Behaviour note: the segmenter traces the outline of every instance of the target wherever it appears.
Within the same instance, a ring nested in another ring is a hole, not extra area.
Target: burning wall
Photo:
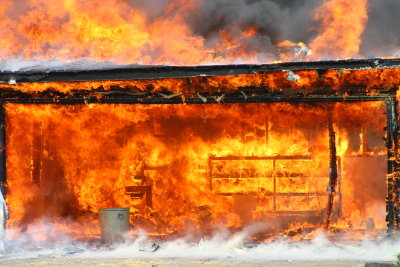
[[[397,14],[379,10],[396,10],[397,1],[337,0],[321,1],[229,0],[157,0],[157,5],[134,0],[97,1],[63,0],[56,4],[41,0],[14,1],[4,0],[0,9],[0,59],[0,101],[1,143],[6,148],[0,151],[0,179],[8,185],[7,199],[13,214],[8,226],[26,226],[45,216],[62,231],[80,230],[74,235],[96,237],[99,230],[92,222],[96,221],[98,208],[116,206],[132,206],[131,224],[154,233],[172,236],[193,230],[207,235],[215,226],[222,225],[234,231],[257,221],[269,222],[263,234],[284,231],[291,234],[321,227],[326,209],[330,154],[327,118],[332,112],[337,141],[339,182],[334,204],[333,229],[338,233],[341,229],[373,232],[384,228],[382,205],[386,195],[387,221],[389,232],[398,228],[400,191],[396,97],[400,82],[399,60],[347,60],[335,62],[306,62],[312,60],[370,56],[396,56],[399,51]],[[99,65],[89,72],[87,61],[77,62],[69,72],[63,62],[40,62],[55,58],[64,62],[80,60],[110,61],[117,64],[157,64],[190,65],[232,63],[261,63],[281,61],[306,61],[300,64],[288,63],[265,65],[131,68],[102,63],[111,68],[101,71]],[[64,220],[81,227],[66,227],[60,224]],[[382,28],[382,14],[391,21]],[[280,101],[298,104],[265,104]],[[20,64],[29,66],[27,71],[20,71]],[[14,62],[20,60],[37,60],[28,63]],[[331,101],[347,103],[327,104]],[[385,135],[386,151],[382,139]]]
[[[355,228],[366,229],[368,218],[374,221],[376,229],[385,229],[383,213],[385,190],[385,167],[374,168],[374,174],[368,173],[370,162],[382,162],[381,155],[386,155],[382,138],[385,119],[380,101],[371,103],[326,105],[316,104],[271,104],[149,105],[76,105],[72,106],[7,104],[7,199],[13,214],[8,226],[12,227],[30,224],[46,216],[55,224],[70,220],[83,224],[76,236],[97,235],[99,229],[86,222],[95,218],[99,208],[118,206],[132,206],[131,224],[157,234],[181,235],[190,231],[204,234],[221,225],[234,231],[259,220],[270,223],[265,233],[271,234],[296,226],[293,230],[322,227],[327,203],[326,187],[329,181],[329,157],[327,123],[327,108],[334,110],[335,128],[338,133],[338,154],[342,160],[340,180],[341,184],[334,215],[337,227],[346,229]],[[369,133],[360,138],[363,128]],[[149,187],[151,191],[143,192],[142,187]]]
[[[332,229],[349,232],[384,231],[383,204],[387,193],[387,221],[390,231],[396,229],[397,155],[396,90],[399,85],[398,60],[392,59],[234,66],[125,68],[100,71],[8,72],[1,74],[1,94],[6,116],[8,201],[15,211],[10,226],[27,225],[46,216],[56,225],[65,220],[84,225],[76,236],[96,237],[99,229],[91,223],[86,225],[89,217],[96,221],[98,208],[114,206],[131,206],[132,210],[131,222],[133,226],[166,236],[181,235],[191,230],[204,236],[217,226],[223,226],[235,231],[258,221],[268,222],[268,229],[263,229],[263,240],[270,234],[285,231],[292,234],[322,227],[326,216],[331,151],[328,130],[329,113],[333,115],[338,161],[339,182],[335,199]],[[386,135],[387,151],[381,138]],[[294,104],[270,104],[283,101]],[[389,156],[389,163],[386,167],[386,152]],[[36,208],[26,210],[27,205]],[[329,101],[345,102],[334,104]]]

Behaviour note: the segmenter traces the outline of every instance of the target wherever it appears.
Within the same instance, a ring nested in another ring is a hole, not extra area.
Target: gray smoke
[[[400,8],[400,0],[369,0],[369,17],[365,32],[362,37],[361,54],[366,57],[398,56],[400,56],[400,18],[399,14]]]
[[[280,59],[275,46],[284,40],[288,40],[294,43],[302,42],[309,45],[317,35],[321,21],[316,21],[313,17],[314,11],[324,2],[329,0],[182,0],[154,0],[150,1],[134,0],[123,0],[134,9],[146,14],[147,22],[150,26],[159,20],[179,15],[190,28],[193,35],[202,37],[205,41],[205,48],[216,51],[227,61],[218,63],[247,63],[248,58],[240,59],[241,52],[253,53],[254,58],[251,62],[265,63]],[[11,37],[15,44],[10,55],[3,52],[1,60],[16,60],[24,58],[42,60],[51,56],[57,59],[58,50],[63,50],[65,43],[61,42],[44,41],[32,46],[31,39],[36,36],[46,35],[50,30],[56,34],[63,31],[63,26],[70,22],[71,18],[68,12],[58,14],[47,10],[45,6],[35,5],[29,0],[14,0],[0,20],[1,29],[0,36]],[[360,54],[365,57],[400,56],[400,17],[398,13],[400,6],[400,0],[368,0],[368,21],[363,35]],[[158,58],[164,54],[169,55],[164,50],[168,50],[168,43],[163,47],[144,48],[143,54],[153,59],[152,64],[158,64]],[[89,50],[74,54],[74,49],[69,46],[66,39],[67,47],[72,53],[63,55],[71,60],[91,59]],[[234,36],[233,41],[240,44],[227,49],[223,42],[222,30],[229,36]],[[243,33],[251,27],[257,28],[257,33],[253,36],[247,36]],[[187,2],[197,5],[197,9],[184,9]],[[6,21],[26,21],[18,26]],[[165,64],[176,64],[173,59],[174,55],[170,55],[170,60]],[[115,61],[115,57],[110,57],[103,60]],[[203,62],[200,64],[211,64],[216,62]],[[322,58],[332,58],[326,55]],[[214,58],[221,56],[217,53]],[[46,15],[37,15],[44,12]]]
[[[319,0],[293,0],[289,1],[269,0],[191,0],[200,7],[191,13],[179,14],[185,17],[186,22],[191,28],[194,35],[203,37],[208,48],[214,48],[216,44],[221,43],[221,30],[232,36],[243,36],[240,40],[241,45],[238,49],[259,53],[270,53],[274,50],[273,46],[285,40],[290,40],[295,43],[300,42],[306,42],[311,39],[316,34],[311,30],[315,23],[312,19],[312,11],[322,2]],[[150,23],[169,14],[176,12],[180,12],[178,4],[175,10],[168,9],[168,14],[166,10],[167,5],[174,1],[168,0],[157,0],[150,3],[146,1],[132,0],[125,0],[130,4],[148,15]],[[240,33],[251,27],[255,27],[259,30],[255,36],[247,37]]]
[[[278,0],[192,0],[201,7],[194,14],[184,14],[187,22],[191,27],[194,34],[205,38],[208,47],[213,48],[215,44],[221,41],[220,31],[223,30],[229,33],[236,34],[252,26],[256,26],[259,30],[255,37],[242,39],[242,47],[249,51],[262,52],[273,49],[273,46],[285,40],[296,42],[310,43],[317,34],[316,30],[321,22],[313,20],[313,11],[326,0],[290,0],[286,1]],[[361,54],[366,57],[374,57],[400,55],[400,17],[398,13],[400,9],[400,0],[368,0],[368,22],[364,33],[362,37]],[[126,0],[134,7],[139,9],[148,14],[151,21],[165,15],[165,7],[173,0],[160,0],[150,1]]]
[[[301,41],[305,42],[310,36],[309,29],[313,22],[311,16],[313,9],[317,6],[320,1],[310,0],[276,1],[278,0],[203,0],[199,12],[190,17],[189,25],[192,25],[194,33],[202,35],[206,38],[217,35],[220,30],[228,30],[235,27],[242,30],[255,25],[259,30],[258,37],[271,40],[273,44],[289,39],[295,42]]]
[[[147,16],[149,24],[150,23],[162,16],[165,11],[166,6],[172,1],[170,0],[153,0],[149,1],[137,0],[124,0],[127,2],[135,9],[144,12]]]

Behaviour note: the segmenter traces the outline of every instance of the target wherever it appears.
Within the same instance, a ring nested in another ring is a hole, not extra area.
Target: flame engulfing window
[[[131,206],[131,224],[149,231],[164,234],[196,229],[205,234],[218,224],[235,230],[258,221],[270,222],[268,233],[299,227],[321,227],[327,206],[327,186],[329,182],[329,140],[326,105],[318,104],[277,104],[143,105],[113,105],[105,104],[73,105],[34,105],[6,104],[7,128],[7,153],[8,201],[13,214],[10,226],[29,224],[47,216],[55,225],[67,220],[83,225],[76,236],[95,236],[100,232],[96,222],[99,208]],[[339,189],[334,208],[334,226],[346,228],[355,226],[362,228],[371,227],[371,219],[375,228],[385,228],[384,216],[385,184],[385,150],[382,138],[385,121],[382,102],[333,104],[334,127],[337,133],[337,147],[339,170]],[[68,233],[77,230],[64,228]]]

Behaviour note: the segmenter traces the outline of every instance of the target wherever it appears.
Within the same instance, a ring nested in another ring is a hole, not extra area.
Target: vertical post
[[[336,189],[338,182],[337,160],[336,145],[336,138],[334,129],[333,124],[332,111],[328,109],[328,121],[329,143],[330,158],[329,175],[329,181],[328,192],[329,192],[327,209],[326,218],[325,230],[327,231],[329,229],[332,218],[333,210],[334,199],[336,194]]]
[[[0,103],[0,189],[1,189],[4,196],[5,198],[6,192],[5,188],[6,182],[6,127],[5,108],[4,103]]]
[[[152,196],[152,187],[151,185],[147,185],[145,191],[146,199],[145,197],[146,203],[146,205],[151,208],[153,207]]]
[[[388,155],[387,156],[388,160],[387,165],[388,169],[387,180],[387,188],[386,209],[387,213],[386,217],[387,227],[388,227],[387,231],[389,235],[395,231],[399,231],[399,211],[400,189],[400,181],[399,176],[400,172],[400,167],[398,155],[398,123],[397,102],[394,95],[388,98],[386,102],[387,114],[386,141],[387,151]]]
[[[338,155],[337,160],[338,168],[337,166],[338,174],[338,180],[337,184],[338,190],[337,189],[338,199],[338,217],[340,218],[342,215],[342,204],[343,206],[342,197],[342,176],[341,169],[342,171],[341,165],[342,167],[341,157],[339,156]]]
[[[360,132],[360,152],[363,156],[364,155],[368,152],[367,145],[367,128],[364,126],[362,126]]]
[[[273,195],[273,210],[276,211],[277,211],[277,201],[276,190],[277,192],[276,187],[276,174],[277,176],[276,169],[276,161],[274,158],[273,163],[273,190],[274,188]]]
[[[208,164],[209,170],[208,174],[209,178],[209,189],[212,193],[213,189],[213,183],[212,179],[213,179],[212,175],[213,169],[212,158],[215,156],[213,155],[209,155],[208,158]]]
[[[31,150],[32,156],[31,177],[33,182],[34,182],[38,185],[40,185],[42,178],[41,180],[42,169],[43,147],[43,129],[42,122],[38,122],[40,123],[34,121],[33,123],[32,121],[32,134],[33,138],[32,143],[32,152]]]
[[[269,138],[269,118],[267,115],[265,118],[265,138],[264,143],[267,147],[268,144]]]

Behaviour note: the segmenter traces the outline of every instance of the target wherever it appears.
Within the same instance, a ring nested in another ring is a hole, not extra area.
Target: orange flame
[[[316,10],[314,19],[322,21],[321,29],[317,30],[321,33],[311,42],[310,46],[316,59],[330,57],[336,58],[359,57],[359,52],[361,41],[361,36],[363,32],[368,18],[367,13],[367,0],[357,0],[353,1],[339,0],[331,0],[325,2]]]
[[[63,0],[56,3],[43,0],[29,0],[24,2],[26,13],[13,10],[18,7],[18,1],[5,0],[0,9],[0,44],[2,48],[0,52],[0,59],[5,60],[23,59],[28,60],[46,60],[55,58],[64,61],[72,61],[83,59],[98,61],[111,61],[118,64],[127,64],[131,63],[144,64],[194,65],[203,64],[240,62],[255,63],[264,63],[278,60],[304,60],[304,58],[293,58],[284,56],[266,44],[265,49],[255,48],[250,45],[252,38],[264,37],[258,25],[251,25],[238,29],[234,25],[215,30],[220,33],[211,40],[194,32],[187,19],[200,8],[201,2],[192,0],[175,0],[169,2],[158,17],[154,18],[131,5],[126,1],[117,0],[88,2],[76,0]],[[322,24],[317,29],[319,33],[310,44],[314,60],[329,57],[342,58],[359,56],[360,38],[367,20],[367,0],[346,1],[342,0],[330,0],[325,2],[314,10],[314,19]]]
[[[237,229],[257,221],[270,221],[272,232],[285,229],[285,220],[294,222],[309,221],[316,229],[320,226],[327,200],[326,187],[328,180],[329,153],[325,106],[316,105],[265,104],[189,105],[84,105],[68,106],[7,104],[7,152],[8,202],[13,213],[8,226],[29,224],[45,216],[83,223],[82,231],[77,233],[71,228],[72,235],[84,236],[99,232],[94,219],[100,207],[130,206],[132,210],[131,223],[152,232],[163,234],[194,230],[206,233],[216,225]],[[384,145],[377,141],[383,134],[382,102],[360,104],[337,104],[334,109],[336,126],[338,133],[338,155],[343,159],[341,217],[337,223],[365,229],[367,218],[373,218],[376,230],[384,228],[384,218],[374,213],[384,203],[385,189],[385,169],[376,172],[373,179],[376,183],[363,183],[359,171],[346,164],[352,156],[354,162],[362,164],[365,154],[360,154],[358,146],[350,141],[361,128],[366,128],[372,137],[371,155],[384,155]],[[290,220],[284,216],[297,215]],[[150,187],[151,193],[141,190]],[[60,226],[63,231],[68,231],[68,227]],[[146,195],[151,194],[151,203]]]
[[[326,186],[329,178],[329,153],[325,105],[256,104],[196,105],[76,105],[72,106],[7,104],[7,154],[8,200],[12,214],[9,226],[23,226],[44,217],[56,220],[63,218],[85,226],[79,234],[64,226],[58,227],[77,236],[98,236],[98,225],[94,223],[99,207],[132,206],[131,224],[154,233],[173,234],[194,230],[209,234],[213,226],[220,225],[236,230],[257,221],[270,221],[271,232],[287,232],[297,228],[320,227],[327,200]],[[4,15],[10,13],[15,1],[5,0],[0,9],[0,46],[0,59],[57,59],[69,61],[83,58],[100,61],[109,60],[120,63],[192,65],[243,60],[247,62],[260,63],[257,51],[253,51],[243,42],[260,35],[260,28],[252,26],[236,31],[226,28],[219,31],[218,40],[209,45],[203,36],[196,35],[184,19],[198,9],[198,2],[187,0],[170,1],[160,16],[153,20],[124,1],[112,0],[105,5],[102,1],[63,0],[58,7],[46,0],[28,0],[29,11],[15,19]],[[266,93],[310,95],[322,89],[334,94],[358,93],[360,87],[366,95],[380,94],[380,90],[399,86],[400,73],[399,69],[369,70],[329,70],[322,73],[312,70],[294,71],[295,81],[285,71],[254,74],[150,80],[9,84],[1,84],[0,89],[30,93],[34,99],[44,92],[61,92],[67,97],[74,95],[74,90],[80,90],[100,98],[117,88],[129,93],[147,92],[158,93],[166,90],[184,99],[205,92],[213,95],[232,92],[247,88],[264,88]],[[385,197],[385,166],[379,166],[375,172],[369,172],[368,166],[375,166],[385,151],[382,139],[384,122],[382,102],[332,105],[338,139],[338,155],[342,160],[340,198],[335,203],[338,207],[334,228],[379,230],[384,228],[384,220],[380,213]],[[367,1],[330,0],[323,3],[315,13],[315,19],[322,21],[319,34],[310,44],[314,58],[359,56],[360,39],[367,19]],[[290,55],[274,51],[262,51],[272,59],[292,60]],[[307,45],[287,41],[277,44],[277,48]],[[362,166],[356,169],[346,161]],[[364,177],[375,182],[366,184]]]

